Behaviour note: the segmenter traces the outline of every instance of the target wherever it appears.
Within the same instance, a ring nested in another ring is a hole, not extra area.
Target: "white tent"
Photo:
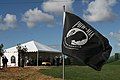
[[[38,52],[53,52],[57,54],[62,52],[60,52],[60,51],[47,46],[35,41],[31,41],[21,44],[21,46],[26,46],[27,50],[27,52],[37,52],[37,64],[38,62]],[[7,57],[8,61],[8,66],[18,66],[18,52],[16,47],[18,46],[16,46],[6,49],[5,50],[4,56],[5,55]],[[16,62],[14,63],[11,62],[11,58],[14,57]],[[1,59],[1,61],[2,61],[2,60]]]
[[[53,52],[60,52],[60,51],[47,46],[35,41],[31,41],[21,44],[21,46],[26,46],[28,50],[26,51],[31,52],[44,51],[45,51],[48,52],[46,51],[50,52],[48,51]],[[14,46],[15,47],[12,47],[4,50],[7,52],[17,52],[17,51],[16,47],[18,46]]]

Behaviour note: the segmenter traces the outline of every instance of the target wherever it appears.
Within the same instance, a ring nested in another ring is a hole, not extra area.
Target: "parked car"
[[[51,64],[51,62],[42,62],[42,65],[46,66],[50,66]]]

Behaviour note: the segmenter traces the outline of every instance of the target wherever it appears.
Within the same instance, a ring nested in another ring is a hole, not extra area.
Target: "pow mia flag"
[[[77,16],[71,13],[67,12],[65,12],[64,23],[63,37],[62,44],[62,50],[63,54],[70,56],[77,59],[87,65],[98,71],[100,71],[102,67],[109,57],[111,52],[112,48],[109,43],[108,39],[106,38],[96,30],[90,25],[86,22]]]

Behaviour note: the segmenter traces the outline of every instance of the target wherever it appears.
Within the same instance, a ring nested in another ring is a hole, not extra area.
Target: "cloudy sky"
[[[69,11],[79,16],[90,24],[101,33],[109,39],[111,46],[112,44],[113,49],[112,53],[119,52],[120,52],[120,4],[119,0],[11,0],[0,0],[0,43],[3,43],[5,47],[3,48],[8,48],[13,46],[19,43],[23,43],[28,41],[33,40],[40,42],[46,45],[59,46],[61,45],[62,35],[63,28],[62,24],[63,12],[63,5],[67,6],[66,7],[66,11]]]

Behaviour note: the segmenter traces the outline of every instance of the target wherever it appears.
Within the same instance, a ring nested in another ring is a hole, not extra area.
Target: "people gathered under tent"
[[[38,66],[44,65],[51,66],[58,66],[62,65],[62,57],[54,56],[56,57],[39,57],[38,60]],[[26,61],[26,65],[29,66],[36,66],[37,64],[37,59],[27,59]],[[69,58],[65,58],[65,64],[68,65],[70,64],[70,59]]]

